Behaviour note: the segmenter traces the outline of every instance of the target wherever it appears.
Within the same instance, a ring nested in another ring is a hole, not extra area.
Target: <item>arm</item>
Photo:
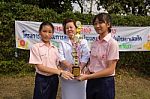
[[[80,80],[91,79],[95,78],[106,77],[113,74],[115,70],[117,62],[119,58],[119,48],[117,43],[115,42],[113,42],[108,49],[108,54],[106,64],[107,65],[105,69],[102,70],[92,74],[88,75],[84,75],[83,77],[79,78]]]
[[[60,75],[60,70],[48,67],[44,66],[41,64],[37,64],[36,67],[37,67],[39,71],[44,72],[50,74],[56,74]]]
[[[60,42],[59,51],[60,56],[60,60],[61,64],[67,68],[71,69],[72,68],[72,64],[67,61],[66,61],[65,57],[65,53],[64,44],[63,42]]]
[[[56,74],[60,75],[61,74],[64,78],[69,79],[70,79],[72,75],[69,73],[62,71],[58,69],[47,67],[42,64],[42,60],[39,53],[38,46],[36,45],[37,46],[33,46],[30,50],[30,56],[29,63],[31,64],[35,64],[35,65],[39,71],[50,74]]]
[[[81,58],[81,63],[80,65],[82,72],[83,70],[87,64],[89,60],[90,54],[90,50],[88,46],[88,44],[86,40],[83,40],[82,44],[83,42],[83,46],[81,48],[82,52],[81,55],[82,53]]]
[[[82,77],[78,79],[82,80],[91,79],[103,77],[107,77],[109,75],[113,74],[116,67],[117,61],[118,60],[111,60],[107,62],[109,63],[108,64],[107,68],[101,71],[99,71],[95,73],[87,75],[83,75],[83,77],[81,76]]]
[[[71,79],[69,80],[73,79],[73,75],[69,72],[58,69],[56,69],[44,66],[41,64],[37,64],[36,66],[38,69],[39,70],[46,73],[53,74],[57,74],[62,77],[66,79]]]
[[[73,64],[71,64],[65,60],[62,60],[61,63],[62,65],[69,69],[69,71],[72,71]]]

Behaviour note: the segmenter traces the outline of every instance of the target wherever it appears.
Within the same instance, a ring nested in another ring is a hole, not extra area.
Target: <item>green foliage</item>
[[[29,50],[25,50],[17,49],[15,47],[15,20],[26,21],[37,21],[35,22],[49,21],[55,23],[62,23],[62,20],[66,18],[72,18],[76,20],[78,20],[82,22],[82,24],[91,24],[91,20],[93,19],[93,15],[89,14],[83,14],[76,12],[77,13],[73,13],[70,11],[66,11],[65,13],[59,14],[54,11],[55,10],[49,9],[42,9],[36,6],[30,5],[23,5],[19,3],[12,3],[0,2],[0,29],[0,48],[1,46],[0,53],[0,73],[4,74],[14,72],[12,73],[29,72],[35,71],[34,70],[32,66],[28,64],[29,54]],[[131,52],[125,53],[121,52],[120,55],[120,60],[118,64],[118,67],[126,66],[135,67],[139,69],[144,72],[148,73],[150,66],[149,58],[150,56],[150,52]],[[112,20],[113,25],[120,26],[150,26],[150,17],[146,16],[135,16],[131,15],[127,16],[118,16],[112,13],[112,17],[113,21]],[[15,52],[17,52],[19,57],[15,57]]]
[[[97,0],[96,3],[98,4],[97,7],[98,9],[102,9],[100,7],[102,6],[104,8],[111,14],[115,13],[116,14],[121,14],[123,13],[128,15],[131,14],[136,15],[140,15],[147,16],[150,11],[148,10],[150,7],[149,8],[150,2],[149,0]]]
[[[140,72],[144,74],[150,75],[150,71],[149,73],[150,69],[150,52],[120,52],[120,58],[117,66],[119,67],[117,68],[129,68],[127,69],[133,68]]]
[[[81,21],[82,23],[83,24],[87,24],[85,25],[89,24],[92,24],[92,22],[91,22],[93,18],[93,15],[91,14],[82,14],[78,12],[74,13],[78,19],[75,19]]]
[[[138,16],[132,15],[124,16],[112,14],[112,20],[113,18],[112,24],[116,26],[150,26],[150,16]]]
[[[11,60],[7,61],[9,60],[3,61],[0,62],[0,68],[1,66],[0,71],[1,74],[6,74],[15,73],[16,74],[22,72],[33,72],[34,70],[34,68],[30,65],[24,62],[24,60],[20,61],[19,61],[15,59],[16,60]]]
[[[60,20],[62,20],[59,22],[63,22],[62,21],[63,20],[67,18],[71,18],[77,21],[77,20],[82,22],[82,24],[91,24],[91,20],[93,16],[94,15],[88,14],[82,14],[78,12],[72,13],[74,12],[68,11],[67,12],[60,14]]]

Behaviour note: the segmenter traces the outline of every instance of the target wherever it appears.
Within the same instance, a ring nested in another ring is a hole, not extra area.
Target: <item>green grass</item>
[[[150,77],[147,75],[145,75],[141,74],[133,69],[131,70],[120,70],[117,72],[116,79],[116,99],[150,99]]]
[[[134,69],[130,70],[124,69],[120,69],[116,70],[116,78],[115,76],[116,84],[116,99],[150,99],[150,76],[148,76],[141,74],[135,70]],[[0,99],[32,99],[34,83],[34,73],[28,74],[24,73],[26,74],[10,75],[0,75]],[[60,99],[60,86],[59,89],[57,99]]]

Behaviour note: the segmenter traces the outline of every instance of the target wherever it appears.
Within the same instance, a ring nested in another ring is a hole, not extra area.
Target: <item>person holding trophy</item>
[[[66,39],[65,39],[61,41],[60,42],[59,50],[60,54],[60,59],[61,67],[62,69],[70,72],[73,73],[73,74],[75,78],[79,76],[84,72],[84,68],[89,59],[90,53],[90,52],[87,41],[84,39],[82,37],[80,33],[81,27],[82,29],[80,21],[77,21],[77,22],[72,19],[65,19],[63,23],[64,34],[66,34]],[[61,83],[62,95],[62,99],[86,99],[86,81],[78,81],[77,79],[67,80],[63,78],[61,78]]]
[[[33,99],[56,99],[58,87],[59,81],[58,76],[62,77],[65,79],[72,79],[73,77],[72,73],[65,71],[61,70],[58,68],[59,56],[58,50],[56,46],[55,47],[51,41],[52,38],[54,33],[54,27],[52,23],[48,22],[42,22],[39,28],[39,34],[41,37],[41,41],[33,45],[30,49],[30,54],[29,63],[35,65],[36,74],[35,79],[35,84],[34,88]]]
[[[82,81],[84,80],[87,80],[87,87],[86,89],[87,99],[115,99],[115,81],[114,77],[115,75],[115,71],[116,65],[119,59],[119,47],[117,42],[111,35],[111,26],[112,28],[111,21],[111,16],[107,13],[100,13],[96,15],[95,16],[93,20],[93,25],[98,35],[99,35],[97,40],[92,43],[91,48],[90,63],[88,66],[89,74],[84,74],[77,78]]]

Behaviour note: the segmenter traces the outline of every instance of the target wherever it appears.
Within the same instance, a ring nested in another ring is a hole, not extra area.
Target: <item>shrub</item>
[[[48,21],[57,23],[61,23],[63,19],[69,17],[69,18],[73,18],[80,21],[84,24],[91,24],[91,20],[94,16],[90,14],[82,14],[77,12],[73,13],[69,11],[66,12],[61,14],[57,14],[54,10],[50,9],[40,9],[39,7],[31,5],[23,5],[19,3],[12,3],[0,2],[0,29],[0,48],[1,46],[0,53],[0,73],[7,74],[12,72],[16,73],[25,72],[23,71],[30,72],[34,71],[34,70],[31,65],[28,64],[29,52],[28,50],[24,50],[16,49],[15,46],[15,33],[14,29],[15,25],[15,20],[28,21],[38,21],[36,22]],[[117,67],[121,67],[125,66],[130,67],[137,68],[145,73],[149,73],[150,67],[149,56],[150,58],[150,52],[121,52],[120,55],[120,60]],[[113,25],[118,26],[150,26],[150,17],[148,16],[136,16],[132,15],[126,16],[118,16],[113,14],[112,16],[113,22],[112,20]],[[15,52],[17,52],[19,57],[15,57]]]

